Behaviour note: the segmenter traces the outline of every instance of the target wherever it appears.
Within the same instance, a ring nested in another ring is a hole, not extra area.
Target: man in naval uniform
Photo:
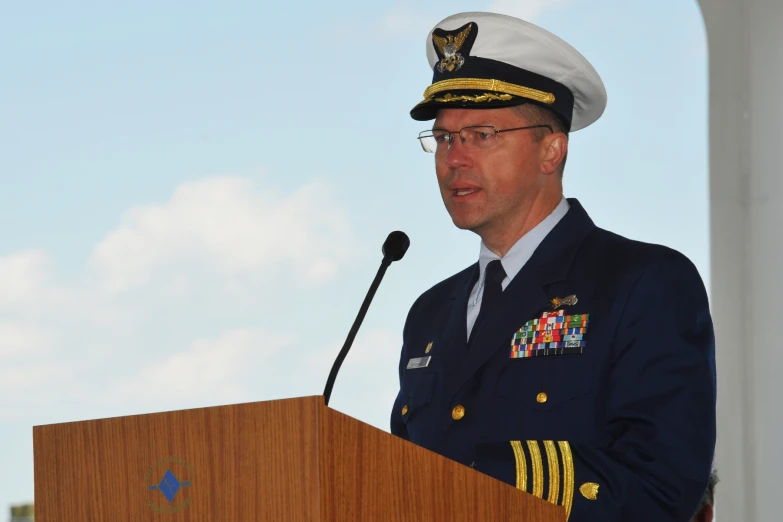
[[[697,509],[710,477],[715,441],[716,378],[713,328],[704,285],[694,265],[683,255],[666,247],[633,241],[596,227],[577,199],[564,198],[561,184],[570,133],[589,126],[602,115],[608,98],[600,77],[587,60],[568,44],[543,29],[515,18],[487,13],[463,13],[442,20],[427,36],[427,56],[434,75],[422,101],[410,111],[414,120],[434,122],[419,137],[425,151],[433,153],[440,192],[454,224],[482,237],[478,262],[429,289],[412,304],[403,332],[399,391],[391,415],[392,433],[564,508],[570,521],[688,521]]]

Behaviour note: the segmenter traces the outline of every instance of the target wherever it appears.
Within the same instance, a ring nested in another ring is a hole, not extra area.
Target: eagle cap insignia
[[[443,57],[437,66],[439,72],[444,73],[445,71],[452,72],[459,70],[463,65],[465,60],[460,51],[471,33],[474,24],[470,23],[463,29],[456,34],[448,34],[441,36],[433,33],[432,39],[435,47]]]

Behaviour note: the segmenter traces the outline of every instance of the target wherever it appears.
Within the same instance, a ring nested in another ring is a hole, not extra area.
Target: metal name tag
[[[407,365],[407,369],[416,369],[423,368],[427,367],[431,359],[431,356],[424,356],[426,357],[412,358],[410,359]]]

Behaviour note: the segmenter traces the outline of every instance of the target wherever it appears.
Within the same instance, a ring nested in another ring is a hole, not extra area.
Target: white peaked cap
[[[572,131],[583,129],[598,120],[605,110],[608,96],[601,78],[588,60],[568,43],[548,31],[526,21],[506,15],[483,12],[467,12],[453,15],[441,21],[428,34],[426,45],[427,58],[433,71],[432,83],[425,91],[423,100],[411,110],[411,117],[421,121],[434,119],[439,108],[456,107],[481,109],[513,106],[525,103],[533,103],[551,110],[561,117]]]

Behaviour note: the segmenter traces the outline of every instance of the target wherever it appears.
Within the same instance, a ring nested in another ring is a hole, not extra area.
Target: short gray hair
[[[532,103],[525,103],[512,107],[513,111],[531,125],[545,124],[550,126],[555,133],[563,133],[568,136],[570,130],[566,122],[553,112],[548,109]],[[540,142],[548,133],[546,129],[540,128],[531,131],[536,142]],[[558,168],[561,178],[562,178],[567,158],[567,152]]]

